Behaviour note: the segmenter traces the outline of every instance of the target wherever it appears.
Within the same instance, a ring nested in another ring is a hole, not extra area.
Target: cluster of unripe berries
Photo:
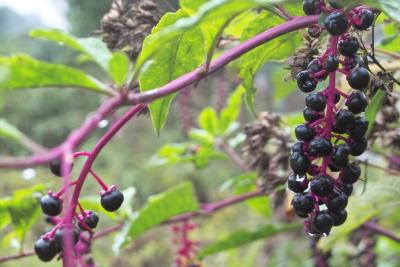
[[[318,14],[322,12],[326,15],[324,21],[324,28],[319,29],[321,34],[325,29],[330,36],[330,44],[325,52],[311,61],[306,69],[298,73],[296,78],[299,89],[303,92],[308,94],[306,98],[306,106],[303,112],[305,123],[296,127],[295,132],[296,137],[299,141],[293,145],[289,161],[292,171],[288,179],[288,188],[295,193],[291,203],[296,214],[300,217],[306,219],[304,224],[307,232],[312,235],[328,235],[332,227],[343,224],[347,217],[346,207],[355,182],[359,179],[361,172],[359,165],[350,161],[350,156],[359,156],[367,149],[367,141],[364,137],[368,128],[368,121],[360,115],[367,108],[368,100],[362,90],[368,87],[370,80],[369,71],[357,54],[360,47],[357,39],[349,33],[353,30],[365,30],[371,27],[375,19],[372,11],[364,6],[356,7],[347,12],[335,2],[330,0],[328,7],[323,0],[305,0],[302,5],[306,14]],[[336,72],[343,73],[347,78],[348,83],[353,90],[350,94],[336,88]],[[319,92],[314,92],[319,82],[329,77],[329,84],[327,88]],[[343,102],[346,107],[339,108]]]
[[[74,224],[72,225],[72,229],[66,228],[62,219],[55,217],[61,214],[63,208],[61,196],[65,191],[64,187],[59,192],[55,193],[50,192],[39,200],[42,211],[47,216],[47,221],[48,221],[56,226],[50,231],[42,235],[36,242],[34,246],[34,249],[38,257],[43,261],[51,261],[58,253],[62,252],[63,244],[62,238],[67,235],[71,235],[73,243],[77,244],[80,239],[81,232],[88,231],[91,237],[93,233],[92,229],[96,228],[99,221],[98,215],[93,211],[85,211],[79,203],[78,203],[80,214],[74,212]],[[106,210],[110,212],[117,211],[122,204],[124,199],[123,194],[114,186],[105,188],[103,183],[103,190],[100,194],[101,196],[101,206]],[[61,177],[60,164],[60,160],[54,160],[50,165],[50,169],[53,174]]]

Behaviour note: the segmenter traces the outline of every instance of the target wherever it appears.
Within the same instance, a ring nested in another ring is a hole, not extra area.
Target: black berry
[[[59,159],[55,159],[50,162],[49,167],[52,173],[57,176],[61,177],[62,176],[61,171],[61,161]]]
[[[60,214],[62,210],[62,201],[58,198],[52,196],[48,194],[48,195],[43,196],[40,200],[40,205],[43,212],[45,214],[49,216],[55,216]]]
[[[63,244],[63,237],[66,235],[71,233],[71,230],[66,231],[68,230],[65,228],[60,228],[56,231],[55,236],[55,241],[56,247],[59,252],[62,250]],[[80,236],[80,230],[74,227],[72,231],[72,238],[73,244],[77,244],[79,240]]]
[[[121,205],[122,205],[124,198],[123,194],[118,190],[115,188],[114,188],[109,191],[104,193],[101,197],[101,204],[104,209],[111,212],[118,210]]]
[[[326,211],[320,211],[315,217],[313,221],[313,226],[317,232],[318,231],[321,234],[329,234],[329,233],[331,229],[334,224],[334,219],[331,214]]]
[[[309,146],[308,151],[310,154],[310,155],[318,157],[326,156],[330,154],[332,150],[332,143],[328,140],[322,137],[316,137],[310,142]]]
[[[355,141],[354,139],[352,143],[350,143],[351,153],[354,156],[359,156],[364,153],[366,149],[368,144],[366,139],[365,138],[361,138],[356,140]]]
[[[331,7],[336,9],[340,9],[344,7],[339,4],[339,2],[338,4],[336,0],[329,0],[328,2]]]
[[[304,142],[300,141],[298,142],[297,142],[293,145],[291,149],[292,151],[292,153],[299,152],[297,153],[302,153],[304,152],[303,148]]]
[[[314,122],[319,119],[323,118],[323,113],[317,112],[307,107],[303,109],[303,116],[306,121],[310,123]]]
[[[368,128],[368,120],[362,117],[356,117],[354,123],[353,127],[349,130],[349,134],[352,139],[355,140],[362,140],[367,132]]]
[[[323,3],[322,1],[318,0],[303,0],[302,2],[303,10],[306,15],[313,15],[321,13],[321,6]]]
[[[357,114],[365,111],[365,110],[368,105],[368,100],[364,93],[360,91],[356,91],[356,92],[351,93],[345,103],[349,110],[355,114]]]
[[[347,166],[348,162],[348,158],[350,153],[351,153],[351,148],[346,144],[342,144],[338,145],[331,157],[331,159],[334,165],[338,167],[342,167]]]
[[[34,249],[36,254],[39,258],[41,260],[45,262],[48,262],[52,260],[57,254],[58,253],[55,242],[54,240],[49,240],[41,238],[35,242]]]
[[[313,178],[310,183],[310,188],[312,192],[319,196],[323,197],[328,195],[333,191],[334,185],[330,178],[326,176],[322,175],[318,175]]]
[[[303,124],[298,126],[295,129],[295,134],[297,139],[303,141],[310,141],[314,138],[315,134],[315,133],[314,129],[306,125]]]
[[[324,70],[323,66],[322,65],[319,61],[318,59],[314,59],[308,64],[307,69],[309,73],[315,74]],[[314,77],[317,78],[315,79],[322,80],[326,78],[328,74],[326,73],[324,73],[324,74],[318,77]]]
[[[98,215],[95,212],[91,211],[89,212],[88,212],[83,220],[89,228],[93,229],[96,228],[98,223],[99,219]],[[80,221],[78,224],[78,225],[81,230],[86,230],[86,229]]]
[[[334,226],[338,226],[343,224],[346,221],[347,217],[347,211],[345,210],[340,210],[339,212],[335,213],[331,213],[332,217],[333,215],[334,222]]]
[[[360,90],[364,89],[369,85],[370,79],[370,75],[367,69],[363,67],[359,67],[355,69],[347,76],[347,80],[349,84],[353,89],[357,89]]]
[[[320,112],[324,111],[324,108],[325,110],[327,100],[325,96],[321,93],[312,93],[308,95],[307,96],[305,102],[306,102],[306,106],[315,111]]]
[[[311,164],[308,158],[308,157],[301,153],[296,152],[291,155],[290,154],[289,161],[290,166],[294,173],[299,174],[305,174],[308,170],[309,169]]]
[[[334,55],[329,55],[327,59],[326,58],[325,66],[325,70],[329,72],[333,72],[337,70],[339,66],[339,62],[337,58],[338,57],[332,56]]]
[[[290,174],[288,178],[288,187],[292,192],[297,193],[301,193],[305,191],[306,190],[308,186],[308,182],[307,177],[305,174],[300,175],[298,174]]]
[[[335,126],[341,129],[348,129],[352,127],[353,127],[354,121],[355,120],[354,115],[351,111],[343,109],[340,109],[336,114],[336,122]]]
[[[339,41],[338,46],[339,51],[343,56],[350,57],[355,55],[359,49],[359,43],[356,37],[349,36]]]
[[[330,211],[336,213],[342,210],[347,206],[348,202],[348,198],[345,194],[341,193],[337,193],[339,194],[334,194],[333,196],[329,197],[327,202],[326,205],[329,210]]]
[[[347,184],[352,184],[356,182],[359,178],[361,174],[361,170],[358,164],[354,163],[349,164],[349,166],[345,167],[341,172],[340,176],[342,181],[343,182]]]
[[[317,84],[317,81],[312,77],[308,71],[301,71],[296,75],[297,84],[300,90],[305,93],[309,93],[316,89]]]
[[[353,23],[353,27],[356,29],[361,30],[366,30],[371,27],[374,21],[375,17],[371,10],[367,9],[363,9],[359,17],[360,19],[360,24]]]
[[[326,30],[332,35],[336,36],[342,34],[346,32],[349,24],[345,14],[342,13],[338,11],[335,11],[331,13],[325,18],[324,23]]]
[[[291,202],[291,204],[296,212],[307,214],[311,212],[313,210],[314,206],[314,202],[313,198],[309,195],[298,193],[296,194],[295,194]]]
[[[338,186],[339,191],[343,192],[346,196],[350,196],[352,194],[353,190],[353,186],[354,185],[350,184],[343,183]]]

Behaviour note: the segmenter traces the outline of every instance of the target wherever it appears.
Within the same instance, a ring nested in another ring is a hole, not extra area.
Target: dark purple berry
[[[361,30],[366,30],[371,27],[375,19],[375,15],[373,14],[371,10],[367,9],[363,9],[361,12],[360,17],[360,24],[353,23],[353,27],[356,29]]]
[[[339,41],[338,46],[339,51],[343,56],[350,57],[355,55],[359,49],[360,47],[357,38],[350,36],[346,37],[346,38]]]
[[[339,145],[338,145],[331,157],[331,159],[334,165],[338,167],[342,167],[347,166],[348,162],[348,158],[351,152],[351,148],[346,144],[341,144]]]
[[[332,217],[333,215],[334,222],[334,226],[338,226],[343,224],[346,221],[347,217],[347,211],[343,209],[344,210],[341,210],[336,213],[331,213]]]
[[[320,211],[315,217],[313,221],[313,227],[321,234],[325,234],[325,235],[329,234],[329,233],[331,229],[334,224],[334,219],[330,213],[326,211]]]
[[[288,187],[292,192],[297,193],[301,193],[305,191],[308,187],[308,183],[307,176],[304,174],[290,174],[288,178]]]
[[[353,185],[352,184],[348,184],[344,183],[338,186],[339,191],[343,192],[345,195],[349,197],[352,193],[353,189]]]
[[[332,151],[332,143],[328,140],[322,137],[316,137],[310,142],[309,146],[308,151],[311,156],[320,157],[329,155]]]
[[[308,217],[308,213],[300,212],[296,210],[294,210],[296,215],[301,218],[307,218]]]
[[[298,142],[297,142],[293,145],[291,149],[292,153],[299,152],[297,153],[302,153],[304,152],[303,148],[304,142],[300,141]]]
[[[360,91],[356,91],[356,92],[351,93],[345,103],[349,110],[355,114],[357,114],[365,111],[365,110],[368,105],[368,100],[364,93]]]
[[[338,1],[334,0],[329,0],[328,2],[331,7],[336,9],[340,9],[344,7],[343,6],[336,2]]]
[[[354,89],[360,90],[364,89],[369,85],[370,79],[370,75],[367,69],[363,67],[359,67],[355,69],[347,76],[347,80],[350,86]]]
[[[354,114],[350,111],[349,110],[341,109],[336,114],[336,121],[335,126],[341,129],[348,129],[352,127],[353,127],[355,118],[354,119]]]
[[[334,185],[330,178],[326,176],[322,175],[318,175],[313,178],[310,183],[310,188],[312,192],[321,197],[329,195],[333,191]]]
[[[324,69],[322,65],[319,61],[318,59],[314,59],[309,63],[307,67],[307,71],[310,73],[315,74],[324,70]],[[314,77],[319,80],[324,80],[328,75],[328,73],[326,73],[318,77]]]
[[[55,159],[51,161],[49,165],[51,172],[55,175],[60,177],[62,176],[61,173],[61,161],[59,159]]]
[[[325,110],[327,100],[325,96],[321,93],[312,93],[308,95],[307,96],[305,102],[306,102],[306,106],[311,109],[318,112],[321,112]]]
[[[55,236],[55,241],[56,247],[59,253],[62,249],[63,245],[63,237],[67,234],[71,234],[71,229],[67,230],[66,228],[60,228],[56,231]],[[74,227],[72,234],[72,238],[73,244],[77,244],[80,238],[80,230]]]
[[[317,84],[317,81],[312,77],[308,71],[301,71],[296,75],[297,84],[300,90],[305,93],[309,93],[316,89]]]
[[[60,214],[62,210],[62,201],[58,198],[52,196],[48,194],[48,195],[43,196],[40,200],[40,205],[43,212],[45,214],[49,216],[55,216]]]
[[[356,182],[359,178],[361,174],[361,170],[358,164],[353,162],[343,169],[340,174],[341,181],[347,184],[352,184]]]
[[[354,122],[354,126],[349,130],[349,134],[352,139],[355,140],[362,140],[367,132],[368,128],[368,120],[362,117],[356,117]]]
[[[338,57],[332,56],[334,55],[329,55],[327,59],[326,58],[325,66],[325,70],[328,72],[333,72],[337,70],[339,66],[339,62],[337,58]]]
[[[341,170],[339,168],[332,163],[331,162],[328,166],[332,173],[333,172],[338,172]]]
[[[331,13],[325,18],[324,23],[326,29],[331,35],[336,36],[342,34],[346,32],[349,25],[346,15],[338,11],[335,11]]]
[[[345,194],[341,193],[337,194],[333,194],[335,195],[329,197],[327,202],[326,205],[330,212],[336,213],[346,208],[346,207],[348,203],[348,198]]]
[[[351,143],[349,145],[351,149],[351,154],[354,156],[359,156],[364,153],[367,148],[368,143],[366,139],[365,138],[361,138],[356,140],[355,140]]]
[[[296,152],[291,155],[290,154],[289,161],[290,166],[294,173],[299,174],[305,174],[308,170],[310,167],[310,161],[308,158],[308,157],[301,153]]]
[[[45,262],[48,262],[52,260],[57,254],[58,253],[55,242],[54,240],[49,240],[41,238],[35,242],[34,248],[35,252],[39,259]]]
[[[306,121],[310,123],[314,122],[319,119],[323,118],[324,114],[323,113],[317,112],[307,107],[303,109],[303,116]]]
[[[313,198],[309,195],[304,194],[300,193],[296,193],[298,194],[295,194],[291,202],[291,204],[296,212],[297,214],[297,212],[301,213],[306,214],[310,213],[313,209],[314,207],[314,202]]]
[[[341,97],[339,93],[337,93],[336,92],[335,97],[334,101],[335,99],[335,104],[336,104],[340,101]]]
[[[114,188],[109,191],[104,193],[105,194],[101,195],[101,204],[104,209],[111,212],[118,210],[121,205],[122,205],[124,198],[123,194],[118,190],[115,188]]]
[[[315,130],[311,127],[308,126],[304,124],[300,125],[295,128],[295,134],[297,139],[301,141],[310,141],[314,138],[315,134]]]
[[[96,228],[98,223],[99,219],[98,215],[95,212],[91,211],[89,212],[88,212],[83,220],[89,228],[93,229]],[[81,230],[85,231],[86,229],[80,221],[78,224],[78,225]]]
[[[303,10],[306,15],[313,15],[321,13],[321,5],[323,5],[323,1],[317,0],[303,0],[302,2]]]

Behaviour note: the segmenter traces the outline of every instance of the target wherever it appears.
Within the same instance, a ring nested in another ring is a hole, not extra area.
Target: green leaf
[[[199,211],[199,208],[192,184],[188,182],[184,182],[164,192],[149,198],[147,204],[142,209],[135,213],[133,217],[129,222],[129,224],[124,241],[124,245],[133,240],[146,231],[175,216],[187,212]]]
[[[290,33],[275,39],[253,50],[241,57],[240,62],[240,75],[243,85],[246,90],[245,102],[248,109],[254,113],[253,108],[256,89],[253,84],[254,77],[258,71],[267,61],[274,60],[281,60],[287,58],[298,47],[301,42],[301,36],[296,32]],[[266,12],[261,12],[254,17],[253,21],[250,22],[248,26],[243,32],[241,40],[244,41],[266,30],[283,22],[283,19]]]
[[[394,212],[397,213],[399,209],[399,201],[398,197],[400,193],[400,182],[397,176],[391,176],[386,173],[379,171],[374,174],[379,177],[384,177],[384,180],[379,179],[373,182],[368,182],[367,189],[363,194],[350,197],[348,208],[347,206],[348,217],[345,224],[334,228],[329,236],[322,239],[319,243],[319,247],[326,251],[330,250],[334,247],[336,243],[347,238],[353,230],[359,227],[360,225],[374,217],[383,216],[385,213],[390,214]]]
[[[200,127],[205,130],[211,134],[215,136],[219,133],[219,120],[216,112],[214,108],[210,107],[206,107],[208,108],[203,109],[199,116],[198,121]]]
[[[125,53],[121,52],[117,52],[113,53],[112,57],[109,63],[109,73],[112,79],[118,86],[122,86],[125,82],[127,79],[129,71],[129,60]]]
[[[11,223],[11,219],[9,215],[8,210],[9,198],[4,198],[0,199],[0,229],[1,229],[10,223]]]
[[[108,73],[110,68],[110,62],[113,56],[109,49],[107,47],[105,43],[99,39],[95,38],[78,38],[56,29],[35,29],[30,32],[30,36],[33,37],[55,42],[61,45],[65,45],[84,54],[88,55],[91,60],[95,62],[100,66]]]
[[[33,88],[54,87],[72,87],[86,89],[105,94],[110,94],[109,88],[104,84],[92,77],[79,70],[67,66],[42,62],[34,59],[26,55],[18,55],[10,57],[0,57],[0,90],[13,90]]]
[[[40,207],[36,198],[35,194],[44,190],[46,186],[42,185],[36,185],[35,187],[27,189],[23,189],[15,191],[12,196],[9,200],[7,204],[7,209],[9,213],[13,227],[16,232],[19,239],[23,241],[26,234],[30,229],[30,228],[40,216]]]
[[[302,226],[298,224],[285,224],[281,225],[273,224],[260,227],[256,230],[252,231],[246,229],[236,231],[224,239],[214,244],[207,246],[200,251],[198,255],[201,258],[221,252],[230,249],[234,248],[251,243],[255,241],[263,239],[280,233],[285,232],[292,230],[300,229]]]
[[[385,98],[386,93],[385,92],[380,90],[376,94],[372,99],[366,109],[365,114],[366,119],[370,122],[368,132],[372,129],[373,126],[377,115],[380,110],[382,105]]]
[[[400,1],[396,0],[379,0],[381,9],[393,19],[397,21],[398,22],[400,22]]]
[[[239,187],[246,186],[250,184],[254,184],[257,177],[257,173],[255,172],[248,172],[234,177],[227,180],[222,184],[219,190],[221,191],[225,191],[231,189],[236,189]]]
[[[244,87],[243,86],[239,86],[229,97],[227,104],[222,110],[220,116],[220,121],[219,125],[220,131],[221,134],[225,133],[232,123],[234,123],[238,118],[241,110],[242,104],[242,96],[244,95],[245,91]]]
[[[152,52],[153,56],[153,64],[144,69],[139,78],[140,90],[142,92],[156,88],[164,85],[170,81],[194,69],[200,65],[203,60],[204,54],[204,42],[202,33],[199,29],[195,28],[194,29],[180,32],[172,41],[162,43],[162,49]],[[151,117],[154,128],[158,135],[160,131],[165,124],[168,114],[170,105],[175,95],[170,95],[152,102],[149,106]],[[187,16],[182,10],[175,13],[168,13],[164,16],[153,30],[151,35],[146,38],[143,45],[142,51],[147,51],[153,44],[154,40],[159,32],[178,21],[178,20]]]
[[[214,136],[207,131],[202,129],[192,128],[189,132],[189,138],[192,140],[197,142],[201,144],[201,145],[210,146],[210,147],[214,145]]]
[[[281,65],[278,67],[273,69],[272,72],[271,76],[272,78],[272,82],[274,86],[274,102],[280,102],[286,99],[297,89],[297,85],[295,81],[293,80],[289,80],[287,81],[282,78],[287,76],[288,70],[283,69]]]

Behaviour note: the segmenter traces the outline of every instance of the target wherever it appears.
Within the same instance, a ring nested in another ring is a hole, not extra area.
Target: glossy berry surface
[[[314,122],[319,119],[323,118],[323,113],[315,111],[307,107],[303,109],[303,116],[306,121],[310,123]]]
[[[62,176],[61,171],[61,161],[58,159],[54,159],[56,160],[51,161],[49,165],[50,171],[55,175],[60,177]]]
[[[55,244],[58,251],[62,251],[63,243],[63,237],[67,234],[71,233],[71,231],[69,229],[67,232],[66,228],[60,228],[56,231],[55,236]],[[77,244],[79,240],[80,236],[80,231],[76,228],[74,228],[72,232],[72,238],[73,244]]]
[[[301,91],[305,93],[309,93],[316,89],[317,83],[317,81],[312,77],[308,71],[302,71],[298,73],[296,77],[298,87]]]
[[[357,114],[365,111],[365,110],[368,105],[368,100],[364,93],[360,91],[356,91],[356,92],[351,93],[345,103],[349,110],[355,114]]]
[[[344,7],[343,6],[339,4],[336,0],[329,0],[328,2],[331,7],[336,9],[340,9]]]
[[[291,202],[292,205],[295,211],[301,213],[306,214],[310,213],[313,209],[314,205],[314,201],[312,197],[311,196],[304,194],[299,193],[295,194]]]
[[[297,142],[293,145],[291,149],[292,153],[298,152],[299,153],[303,153],[304,151],[304,142],[300,141],[298,142]]]
[[[329,234],[329,233],[331,229],[334,224],[334,219],[331,214],[326,211],[320,211],[315,217],[313,221],[313,226],[317,232],[318,231],[321,234]]]
[[[308,158],[308,157],[301,153],[295,152],[289,158],[289,163],[292,170],[297,174],[305,174],[308,170],[309,169],[311,164],[309,159]]]
[[[347,80],[349,84],[353,89],[362,90],[366,88],[369,84],[370,80],[370,75],[367,69],[363,67],[359,67],[355,69],[347,76]]]
[[[351,149],[351,154],[354,156],[359,156],[364,153],[366,149],[368,144],[366,139],[365,138],[361,138],[357,140],[353,140],[353,142],[349,145]]]
[[[320,157],[329,155],[332,151],[332,143],[328,140],[326,138],[320,137],[316,137],[310,142],[308,151],[310,155],[317,157]]]
[[[348,129],[352,127],[354,123],[355,119],[354,115],[351,111],[343,109],[342,109],[338,111],[336,115],[336,126],[339,128],[344,129]]]
[[[338,45],[339,52],[344,56],[349,57],[353,56],[356,54],[360,47],[357,38],[350,36],[340,41]]]
[[[369,123],[368,120],[362,117],[356,117],[352,128],[349,130],[349,134],[352,139],[355,140],[362,140],[367,132]]]
[[[333,72],[337,70],[339,66],[339,62],[337,58],[338,57],[332,56],[334,55],[329,55],[326,61],[325,66],[325,70],[329,72]]]
[[[348,198],[345,194],[341,193],[337,194],[332,195],[334,196],[329,197],[327,202],[326,205],[329,210],[330,211],[335,213],[345,209],[348,203]]]
[[[99,217],[98,216],[95,212],[91,211],[89,212],[88,212],[83,220],[89,228],[93,229],[96,228],[99,221]],[[78,224],[78,225],[81,230],[86,230],[86,229],[80,221]]]
[[[302,3],[303,10],[305,14],[309,15],[313,15],[318,14],[321,12],[321,8],[320,8],[323,2],[324,1],[316,0],[303,0]]]
[[[359,178],[361,174],[361,170],[358,164],[354,163],[350,164],[350,165],[343,169],[340,176],[342,181],[347,184],[352,184],[356,182]]]
[[[311,109],[318,112],[324,111],[327,101],[326,97],[323,94],[319,93],[312,93],[306,96],[306,106]]]
[[[44,195],[40,200],[40,205],[43,212],[45,214],[49,216],[55,216],[60,214],[62,210],[62,202],[61,200],[50,195]]]
[[[329,195],[331,193],[332,193],[334,187],[333,183],[330,179],[329,177],[322,175],[318,175],[313,178],[310,183],[310,188],[312,192],[321,197]]]
[[[295,128],[295,134],[297,139],[303,141],[310,141],[314,138],[315,134],[315,133],[314,129],[304,124],[300,125]]]
[[[349,197],[352,194],[353,190],[353,185],[351,184],[347,184],[343,183],[338,186],[338,189],[342,192],[347,196]]]
[[[101,195],[101,204],[104,209],[111,212],[118,210],[121,205],[122,205],[124,198],[123,194],[118,190],[115,188]]]
[[[361,30],[365,30],[369,29],[372,25],[374,21],[375,17],[371,10],[367,9],[363,9],[361,12],[360,16],[359,14],[360,23],[353,23],[353,27],[356,29]]]
[[[295,174],[290,174],[288,178],[288,189],[295,193],[301,193],[305,191],[308,187],[308,181],[306,175],[302,174],[303,175]]]
[[[334,152],[331,157],[331,159],[334,165],[338,167],[343,167],[347,165],[349,160],[348,158],[351,152],[351,147],[346,144],[339,144],[341,145],[337,146]]]
[[[348,21],[345,15],[339,11],[335,11],[331,13],[325,18],[324,23],[326,29],[331,35],[336,36],[342,34],[346,32],[349,25]]]
[[[52,260],[57,254],[58,253],[55,242],[54,240],[48,240],[41,238],[35,242],[34,247],[35,252],[39,259],[45,262],[48,262]]]
[[[332,213],[331,215],[333,216],[334,222],[334,226],[338,226],[343,224],[346,221],[347,217],[347,211],[345,210],[340,210],[340,211],[336,213]]]

